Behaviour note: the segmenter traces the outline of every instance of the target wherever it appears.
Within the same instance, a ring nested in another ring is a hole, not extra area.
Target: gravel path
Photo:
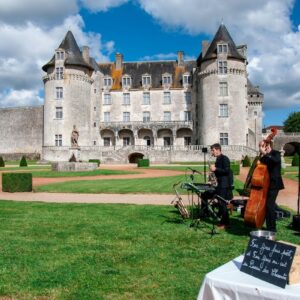
[[[169,195],[147,194],[85,194],[63,193],[37,193],[33,192],[27,193],[7,193],[0,191],[0,199],[5,200],[27,201],[56,202],[60,203],[64,202],[81,203],[117,203],[140,204],[169,205],[175,197],[173,194]],[[169,170],[140,169],[135,166],[137,165],[102,165],[101,168],[109,169],[135,171],[140,173],[138,174],[114,175],[107,175],[83,177],[55,178],[33,178],[33,186],[36,186],[50,183],[59,182],[85,180],[104,180],[113,179],[158,177],[183,175],[183,181],[184,179],[184,172]],[[298,182],[287,179],[284,179],[285,189],[281,191],[278,196],[277,203],[288,207],[297,210],[298,190]],[[241,173],[237,178],[244,181],[248,172],[248,168],[241,168]],[[185,195],[183,198],[186,203],[189,201]]]

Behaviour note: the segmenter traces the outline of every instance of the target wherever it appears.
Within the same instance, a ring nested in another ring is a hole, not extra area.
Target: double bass
[[[260,155],[255,161],[256,165],[253,172],[252,176],[250,175],[251,179],[251,183],[250,195],[246,205],[244,216],[244,223],[248,226],[256,228],[261,228],[264,224],[266,213],[266,201],[270,179],[267,167],[266,165],[259,162]],[[267,138],[262,141],[265,146],[268,145],[277,133],[277,129],[272,127],[271,133]]]

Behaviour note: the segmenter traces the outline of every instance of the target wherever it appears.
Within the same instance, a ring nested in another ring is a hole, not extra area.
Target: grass
[[[119,170],[115,170],[99,169],[91,171],[66,172],[63,172],[51,171],[50,167],[49,170],[45,170],[44,171],[45,167],[24,167],[20,168],[0,168],[0,171],[10,171],[8,170],[19,172],[31,172],[34,178],[40,177],[38,178],[48,178],[69,177],[79,177],[88,176],[109,175],[116,175],[133,174],[137,174],[138,172],[125,171]],[[40,168],[42,170],[36,170]]]
[[[250,229],[244,227],[242,219],[236,216],[231,217],[231,231],[221,231],[212,237],[208,234],[211,228],[209,224],[202,223],[196,231],[181,222],[181,218],[173,206],[156,206],[93,204],[58,204],[0,201],[0,252],[0,296],[6,299],[119,299],[162,299],[166,300],[195,299],[205,274],[244,252],[248,242]],[[279,221],[277,239],[299,244],[300,238],[287,228],[290,220]]]
[[[151,178],[129,179],[121,179],[99,180],[91,180],[83,181],[55,183],[46,185],[38,186],[33,189],[38,192],[47,192],[70,193],[114,193],[118,194],[135,193],[133,194],[140,193],[171,194],[175,194],[172,188],[173,184],[180,182],[191,182],[190,178],[183,175],[178,175],[178,176]],[[243,188],[244,183],[238,180],[235,180],[235,188],[239,189]],[[197,177],[195,175],[195,182],[202,182],[202,180],[197,180]],[[181,190],[180,193],[186,193],[186,190]],[[201,174],[197,176],[201,178]],[[239,193],[235,193],[236,195]]]

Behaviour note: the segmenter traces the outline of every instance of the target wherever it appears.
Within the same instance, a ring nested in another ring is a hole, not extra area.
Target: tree
[[[298,112],[293,112],[289,114],[288,118],[284,121],[283,126],[284,124],[284,132],[300,132],[300,111]]]

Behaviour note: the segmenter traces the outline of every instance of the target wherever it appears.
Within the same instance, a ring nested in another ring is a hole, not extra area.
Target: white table
[[[240,269],[243,259],[243,255],[242,255],[214,270],[206,275],[199,292],[197,300],[262,300],[300,300],[300,284],[292,285],[286,285],[285,289],[279,287],[254,277],[240,271]]]

